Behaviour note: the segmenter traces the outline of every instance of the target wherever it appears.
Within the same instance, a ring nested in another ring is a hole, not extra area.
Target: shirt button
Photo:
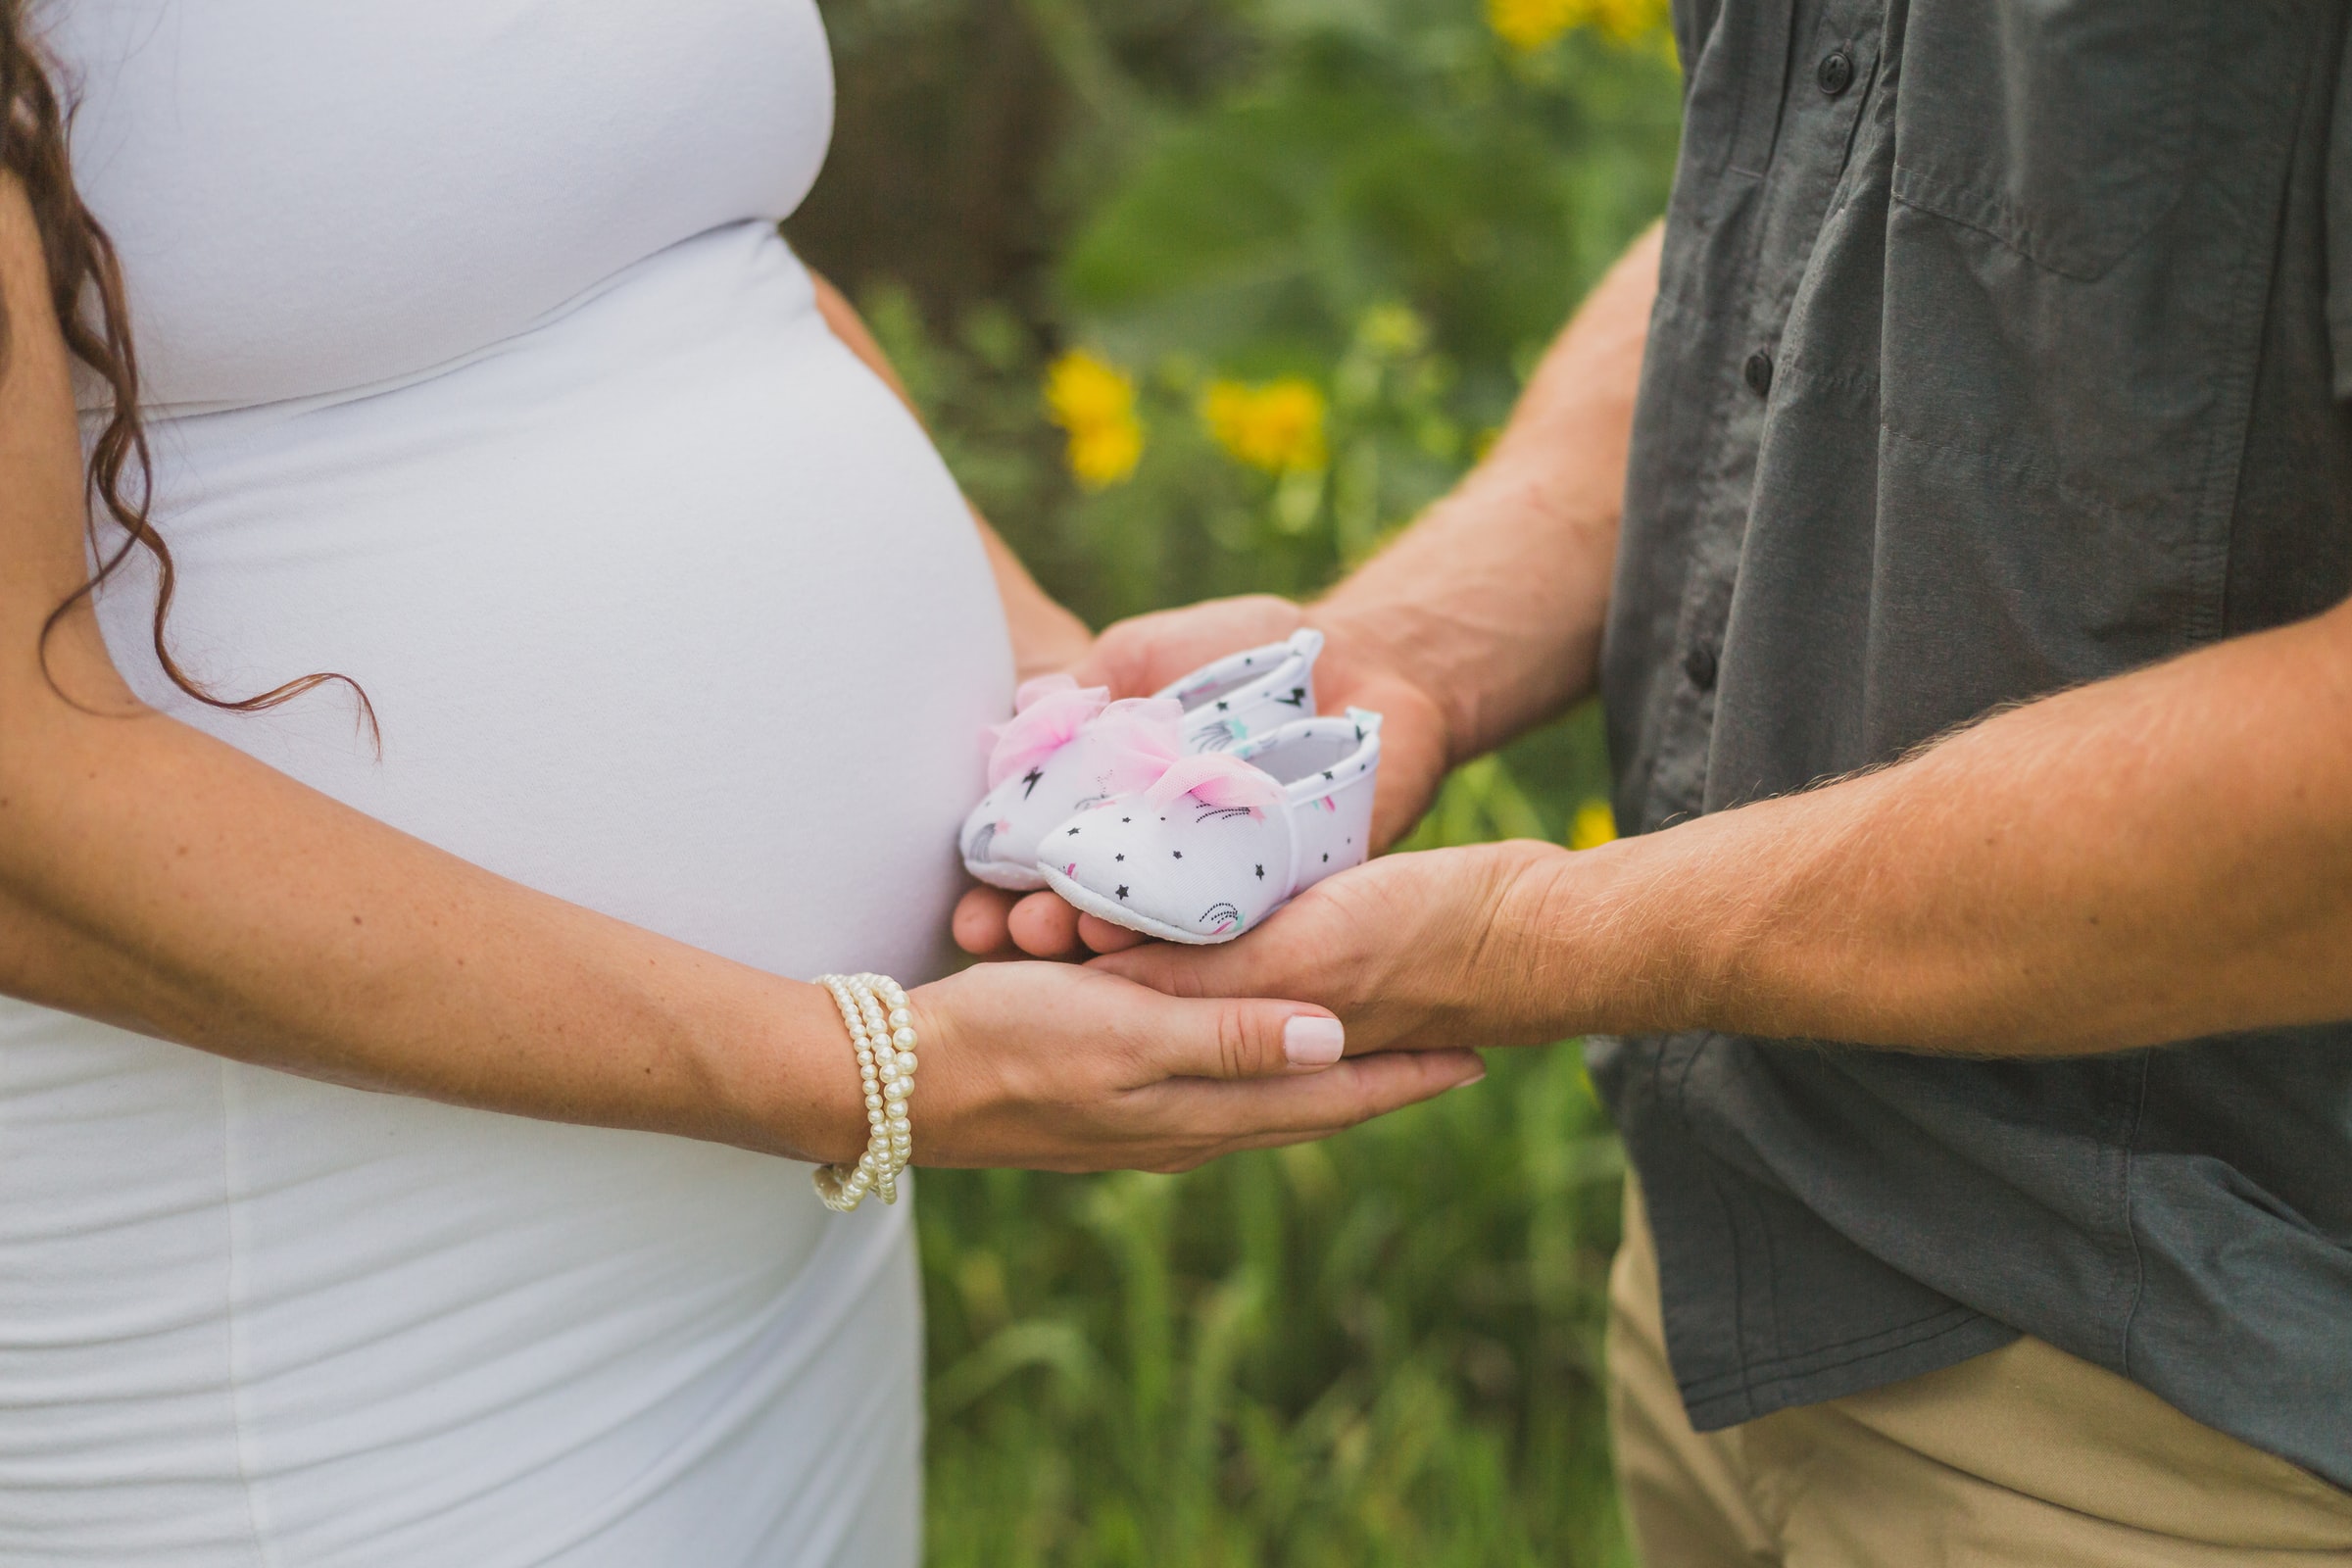
[[[1772,384],[1774,373],[1774,363],[1769,353],[1759,350],[1747,357],[1742,369],[1743,380],[1752,393],[1760,397],[1767,395]]]
[[[1693,645],[1688,650],[1683,664],[1684,671],[1693,688],[1702,693],[1710,692],[1716,683],[1719,660],[1718,653],[1711,643],[1701,642]]]
[[[1825,56],[1817,65],[1816,77],[1818,87],[1825,95],[1834,98],[1841,94],[1852,82],[1854,72],[1853,61],[1844,50],[1836,50]]]

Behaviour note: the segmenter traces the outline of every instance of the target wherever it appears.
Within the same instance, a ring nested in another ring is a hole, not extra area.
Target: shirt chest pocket
[[[2180,196],[2196,124],[2198,80],[2216,32],[2212,0],[1915,0],[1909,11],[1896,107],[1892,194],[1899,203],[1984,231],[2044,269],[2078,279],[2098,279],[2156,226]]]

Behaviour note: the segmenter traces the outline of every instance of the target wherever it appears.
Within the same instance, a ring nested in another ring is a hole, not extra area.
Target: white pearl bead
[[[911,1132],[905,1102],[911,1096],[916,1065],[910,1010],[905,989],[885,975],[821,975],[818,982],[835,1002],[858,1061],[869,1127],[868,1145],[854,1166],[824,1166],[811,1173],[815,1190],[829,1210],[851,1212],[870,1194],[878,1192],[886,1204],[897,1200],[897,1176],[911,1163]]]

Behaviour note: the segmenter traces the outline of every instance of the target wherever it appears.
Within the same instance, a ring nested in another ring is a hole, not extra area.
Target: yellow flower
[[[1487,16],[1493,29],[1510,48],[1529,54],[1554,41],[1579,21],[1587,8],[1588,0],[1487,0]]]
[[[1113,366],[1082,349],[1064,353],[1049,367],[1046,397],[1054,422],[1071,431],[1117,422],[1132,416],[1136,400],[1133,379]]]
[[[1588,25],[1618,44],[1631,43],[1661,27],[1667,17],[1667,0],[1486,0],[1491,28],[1512,49],[1528,54],[1547,46],[1575,25]]]
[[[1133,379],[1112,365],[1080,349],[1064,353],[1049,368],[1044,394],[1050,418],[1069,435],[1064,459],[1074,477],[1086,488],[1102,489],[1129,478],[1137,466],[1144,446],[1144,430],[1135,411],[1136,394]]]
[[[1143,448],[1143,431],[1139,421],[1131,416],[1070,432],[1064,460],[1073,475],[1086,488],[1100,490],[1122,481],[1131,476],[1139,463]]]
[[[1599,799],[1592,799],[1583,803],[1573,815],[1568,834],[1568,847],[1573,850],[1588,850],[1612,841],[1618,836],[1610,803]]]
[[[1200,400],[1200,415],[1214,439],[1235,460],[1274,473],[1314,471],[1326,466],[1325,420],[1326,401],[1321,391],[1303,378],[1286,377],[1255,386],[1228,380],[1213,381]]]

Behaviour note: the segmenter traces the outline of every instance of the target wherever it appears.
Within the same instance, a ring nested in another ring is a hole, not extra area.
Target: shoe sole
[[[1035,867],[1024,867],[1002,861],[977,862],[965,858],[962,863],[968,874],[982,883],[1007,891],[1030,892],[1043,890],[1048,884]]]
[[[1216,945],[1233,939],[1239,932],[1213,937],[1171,926],[1143,915],[1077,883],[1062,873],[1042,865],[1039,869],[1047,886],[1079,910],[1117,926],[1161,940],[1191,946]]]

